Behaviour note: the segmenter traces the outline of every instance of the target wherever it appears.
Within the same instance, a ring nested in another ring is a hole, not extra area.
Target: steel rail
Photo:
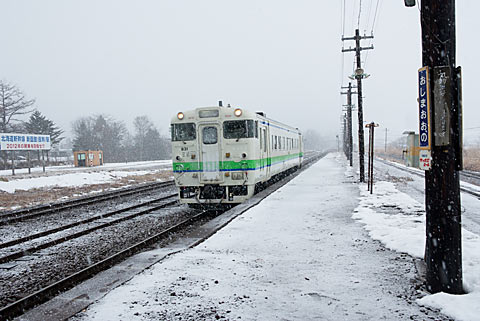
[[[63,210],[92,204],[97,202],[104,201],[120,197],[132,195],[140,193],[158,188],[171,186],[175,184],[173,181],[149,183],[145,185],[130,187],[124,189],[106,192],[92,196],[88,196],[69,200],[62,202],[47,204],[5,213],[0,215],[0,225],[17,222],[36,217],[49,214]]]
[[[424,177],[424,173],[414,170],[407,168],[402,167],[404,166],[398,165],[393,163],[382,159],[377,159],[379,160],[385,164],[396,168],[403,171],[408,172],[412,174],[416,175],[420,177]],[[460,187],[460,189],[461,191],[472,195],[476,197],[480,198],[480,192],[473,191],[464,187]]]
[[[153,211],[164,208],[168,206],[176,204],[178,200],[174,200],[160,204],[144,210],[128,215],[119,218],[108,222],[103,223],[69,235],[55,239],[27,249],[23,249],[4,256],[0,258],[0,264],[5,263],[50,247],[54,246],[79,237],[83,236],[100,229],[111,226],[118,223],[135,218],[142,215],[147,214]],[[177,196],[177,194],[174,194],[134,206],[133,209],[145,206],[149,206],[155,203]],[[108,216],[110,216],[131,210],[131,208],[129,209],[119,210]]]
[[[480,181],[480,173],[478,172],[473,171],[469,171],[463,170],[461,173],[462,176],[469,178],[479,179]]]
[[[138,252],[144,248],[154,244],[166,236],[179,231],[213,213],[213,211],[204,210],[200,213],[164,230],[161,232],[107,258],[91,265],[65,278],[54,283],[0,309],[0,320],[7,320],[22,314],[26,310],[31,308],[50,299],[59,293],[67,290],[98,273],[108,268],[130,256]]]
[[[29,241],[42,237],[65,230],[71,228],[84,224],[92,222],[96,220],[107,218],[117,214],[138,208],[167,199],[173,197],[177,195],[176,193],[160,198],[152,200],[146,202],[123,208],[110,212],[98,215],[93,217],[68,224],[27,236],[9,241],[0,244],[0,249],[23,243]]]

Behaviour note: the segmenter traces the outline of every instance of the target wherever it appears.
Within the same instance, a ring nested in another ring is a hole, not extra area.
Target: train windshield
[[[181,124],[172,124],[171,131],[172,137],[172,141],[188,141],[195,140],[196,138],[196,128],[195,123],[185,123]]]
[[[237,120],[233,121],[225,121],[223,124],[223,128],[224,138],[229,139],[250,138],[255,137],[255,124],[253,120]]]

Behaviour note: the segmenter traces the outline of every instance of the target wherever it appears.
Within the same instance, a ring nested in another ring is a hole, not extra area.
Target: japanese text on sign
[[[14,133],[0,133],[0,150],[8,150],[12,151],[21,150],[51,150],[51,141],[49,135],[22,134]]]
[[[419,168],[423,170],[430,170],[431,168],[432,163],[431,162],[431,154],[429,150],[423,150],[419,151]]]
[[[419,69],[418,76],[419,74],[419,145],[420,149],[430,149],[431,140],[430,131],[430,108],[429,79],[428,66],[423,68]]]

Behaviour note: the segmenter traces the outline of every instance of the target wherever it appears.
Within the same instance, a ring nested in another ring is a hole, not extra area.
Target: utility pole
[[[364,159],[365,151],[364,140],[363,117],[363,108],[362,85],[362,79],[368,77],[368,75],[364,74],[364,70],[361,67],[361,51],[370,49],[374,49],[373,45],[369,47],[360,47],[360,40],[365,39],[373,39],[373,35],[371,36],[360,36],[359,29],[355,29],[355,37],[342,37],[342,41],[347,40],[355,40],[356,44],[356,47],[347,49],[342,48],[342,52],[346,52],[355,51],[356,55],[356,66],[355,75],[353,79],[357,79],[357,85],[358,113],[358,117],[359,155],[360,178],[360,182],[365,182],[365,176]]]
[[[347,120],[345,114],[344,116],[344,120],[343,137],[343,151],[346,157],[348,158],[348,154],[347,153],[348,149],[347,132]]]
[[[347,95],[347,103],[348,104],[344,105],[347,109],[347,158],[350,162],[350,166],[353,166],[353,149],[352,118],[352,110],[353,106],[352,101],[352,94],[357,94],[357,92],[352,92],[352,88],[356,88],[351,85],[350,81],[348,87],[340,87],[343,89],[347,89],[347,91],[345,92],[341,92],[341,94]]]
[[[453,294],[459,294],[464,293],[462,282],[461,208],[460,195],[459,170],[462,170],[462,124],[460,67],[456,68],[455,5],[455,0],[436,1],[432,0],[421,0],[422,56],[423,66],[428,69],[419,71],[419,91],[420,111],[424,108],[428,111],[430,118],[425,137],[431,136],[426,145],[430,148],[431,158],[431,168],[425,171],[426,236],[425,258],[427,269],[426,281],[428,291],[434,293],[442,291]],[[407,6],[415,6],[415,1],[404,1]],[[426,94],[423,89],[425,83],[429,85],[431,90],[427,87]],[[421,136],[420,144],[424,143]],[[428,77],[421,76],[422,72]],[[420,113],[421,125],[423,120]]]
[[[388,128],[385,128],[385,155],[387,152],[387,134]]]

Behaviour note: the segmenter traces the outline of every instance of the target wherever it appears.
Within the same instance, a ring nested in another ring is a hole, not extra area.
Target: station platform
[[[414,257],[386,249],[381,243],[370,238],[360,222],[351,217],[359,201],[359,190],[357,180],[347,167],[344,157],[334,153],[326,156],[254,207],[237,217],[212,236],[194,247],[168,256],[114,289],[72,319],[75,320],[428,320],[443,320],[436,312],[416,304],[413,294],[419,285]]]

